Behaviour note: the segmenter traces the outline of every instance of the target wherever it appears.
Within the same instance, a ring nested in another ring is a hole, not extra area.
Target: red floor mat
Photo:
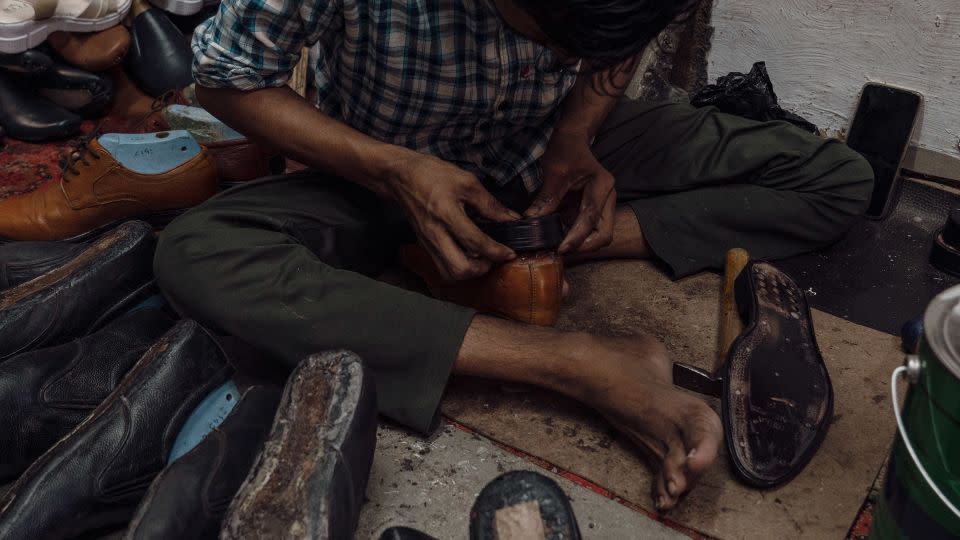
[[[50,181],[58,181],[61,176],[61,171],[58,163],[63,152],[68,146],[71,139],[67,139],[37,144],[29,143],[6,137],[0,150],[0,199],[31,191],[43,184]],[[94,127],[94,122],[85,122],[83,126],[83,133],[89,133]]]

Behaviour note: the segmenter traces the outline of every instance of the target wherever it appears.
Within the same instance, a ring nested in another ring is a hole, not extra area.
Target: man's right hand
[[[443,160],[422,153],[397,163],[388,190],[393,197],[405,210],[420,241],[446,278],[453,281],[465,280],[485,274],[493,265],[515,259],[516,253],[484,234],[465,212],[467,207],[474,209],[481,217],[496,221],[509,221],[519,219],[520,215],[504,207],[482,184],[475,175]]]
[[[475,176],[445,161],[372,138],[323,113],[288,87],[268,88],[249,92],[230,89],[212,89],[199,86],[196,93],[206,109],[243,133],[276,149],[281,153],[317,169],[358,184],[380,195],[397,200],[405,210],[421,241],[445,277],[452,280],[468,279],[486,273],[492,265],[510,260],[516,256],[512,251],[483,234],[465,213],[468,206],[487,219],[502,221],[519,219],[519,215],[503,207],[483,186]]]

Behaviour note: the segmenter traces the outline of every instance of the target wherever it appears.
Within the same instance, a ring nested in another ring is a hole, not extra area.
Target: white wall
[[[713,25],[716,30],[709,62],[710,82],[731,71],[747,72],[755,61],[765,61],[775,88],[783,106],[832,131],[845,130],[855,109],[860,88],[868,81],[878,81],[919,91],[925,96],[925,113],[914,139],[922,147],[960,158],[960,0],[714,0]]]

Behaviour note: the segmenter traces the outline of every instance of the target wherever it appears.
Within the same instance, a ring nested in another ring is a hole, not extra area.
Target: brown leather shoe
[[[49,182],[32,192],[0,201],[0,239],[42,241],[78,239],[92,235],[123,220],[142,219],[156,226],[163,225],[184,210],[202,202],[217,192],[217,180],[213,165],[205,150],[187,162],[163,174],[142,174],[128,170],[115,160],[95,138],[88,143],[82,143],[63,173],[63,178],[58,182]]]
[[[401,246],[400,254],[401,264],[421,277],[434,297],[443,300],[473,308],[479,311],[538,326],[552,326],[556,324],[561,303],[564,268],[562,258],[555,253],[520,253],[514,261],[495,267],[486,275],[467,281],[450,283],[443,279],[431,257],[418,243]]]
[[[91,33],[54,32],[47,39],[52,49],[64,59],[69,64],[87,71],[98,72],[104,71],[119,64],[126,54],[130,44],[130,34],[121,24],[103,31]]]
[[[285,167],[284,158],[276,153],[268,150],[262,146],[246,139],[223,141],[206,143],[205,145],[213,161],[218,176],[222,184],[230,184],[248,181],[275,174],[283,174]]]

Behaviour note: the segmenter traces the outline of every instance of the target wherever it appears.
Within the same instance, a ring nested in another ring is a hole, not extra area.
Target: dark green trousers
[[[390,264],[407,230],[398,209],[360,188],[317,173],[307,172],[259,180],[228,190],[175,220],[161,235],[154,268],[159,283],[172,302],[186,315],[214,329],[237,336],[289,366],[317,351],[341,348],[357,351],[374,373],[381,413],[420,431],[430,430],[449,373],[474,311],[376,281],[373,277]],[[726,248],[743,246],[758,258],[777,258],[808,251],[832,242],[866,209],[874,177],[868,164],[843,144],[818,138],[784,123],[759,123],[683,104],[653,104],[622,101],[610,116],[593,145],[598,159],[616,176],[619,199],[633,208],[650,247],[675,277],[721,266]]]

